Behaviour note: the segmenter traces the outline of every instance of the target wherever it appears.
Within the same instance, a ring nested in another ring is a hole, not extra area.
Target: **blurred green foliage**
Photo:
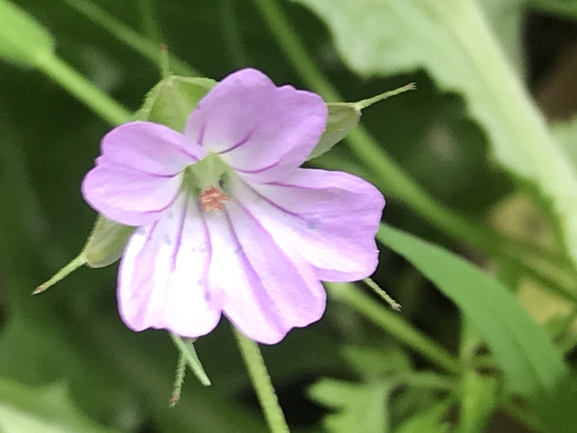
[[[557,14],[564,19],[576,19],[577,1],[467,0],[331,0],[268,1],[84,0],[0,0],[0,157],[0,432],[264,432],[265,425],[227,323],[195,344],[213,386],[205,389],[190,376],[178,406],[168,409],[177,354],[165,332],[130,333],[119,320],[115,303],[115,265],[100,270],[80,269],[46,293],[32,298],[29,293],[77,254],[85,242],[96,216],[82,200],[79,183],[99,152],[99,140],[111,126],[70,94],[66,82],[53,81],[45,66],[46,57],[58,56],[100,90],[134,113],[161,76],[154,54],[161,41],[181,60],[171,62],[176,73],[198,73],[216,80],[247,65],[263,70],[278,83],[286,83],[355,102],[414,81],[419,89],[366,109],[351,137],[310,164],[357,173],[382,188],[389,199],[383,220],[453,250],[455,254],[386,227],[380,229],[381,265],[374,278],[403,305],[403,313],[392,312],[361,286],[346,285],[333,290],[324,319],[304,330],[294,330],[281,344],[262,349],[293,432],[377,432],[574,431],[574,379],[556,381],[565,371],[560,355],[574,369],[576,275],[574,262],[575,152],[577,133],[575,122],[559,122],[551,133],[526,88],[526,77],[535,75],[530,66],[527,23],[538,14]],[[535,218],[527,223],[527,214],[506,199],[521,195],[531,198]],[[550,298],[527,297],[530,282]],[[575,91],[575,82],[568,82],[566,92]],[[441,290],[437,291],[421,275],[419,270]],[[466,265],[458,253],[475,263]],[[508,208],[507,218],[496,210]],[[513,236],[505,226],[519,229]]]

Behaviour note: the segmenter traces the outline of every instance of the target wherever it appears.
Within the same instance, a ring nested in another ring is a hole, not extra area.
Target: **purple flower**
[[[288,86],[276,87],[267,76],[253,69],[245,69],[229,75],[209,92],[190,115],[183,134],[162,125],[143,121],[130,122],[111,130],[101,142],[102,154],[82,183],[84,197],[95,210],[118,223],[139,227],[130,238],[121,261],[118,279],[118,299],[121,316],[130,329],[162,328],[184,337],[199,337],[213,330],[223,313],[247,336],[259,342],[270,344],[279,342],[291,328],[306,326],[320,319],[325,309],[326,295],[320,281],[355,281],[369,276],[378,264],[375,237],[385,199],[373,186],[359,178],[345,173],[299,168],[321,137],[327,122],[327,107],[318,95]]]

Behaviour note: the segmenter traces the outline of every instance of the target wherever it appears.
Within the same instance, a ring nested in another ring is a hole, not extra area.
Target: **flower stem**
[[[233,327],[234,333],[245,364],[254,387],[271,433],[289,433],[289,429],[280,406],[275,392],[257,343],[251,340],[243,335]]]
[[[108,122],[117,125],[128,121],[132,114],[114,100],[105,94],[65,62],[55,55],[51,54],[37,58],[35,66],[44,73],[68,91],[103,119]]]
[[[172,395],[170,400],[169,407],[175,407],[180,400],[183,386],[186,374],[186,360],[183,353],[181,351],[178,356],[177,366],[175,372],[175,376]]]

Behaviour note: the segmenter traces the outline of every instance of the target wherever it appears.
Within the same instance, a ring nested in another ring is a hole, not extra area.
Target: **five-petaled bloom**
[[[320,319],[325,309],[326,295],[320,281],[353,281],[367,277],[376,269],[378,253],[374,238],[384,205],[384,198],[376,188],[359,178],[345,173],[299,168],[321,137],[327,122],[327,107],[318,95],[288,86],[276,87],[267,76],[253,69],[245,69],[227,76],[205,96],[190,115],[183,134],[153,122],[135,121],[116,127],[104,137],[101,144],[102,154],[83,182],[83,194],[88,203],[105,217],[122,224],[137,227],[125,248],[118,275],[118,298],[121,317],[131,329],[138,331],[151,327],[165,329],[184,337],[198,337],[213,331],[223,312],[241,332],[256,341],[269,344],[278,343],[292,327],[304,327]]]

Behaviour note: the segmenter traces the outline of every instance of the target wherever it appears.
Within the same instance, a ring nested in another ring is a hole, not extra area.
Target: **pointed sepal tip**
[[[47,281],[36,288],[32,293],[32,296],[43,292],[67,276],[74,271],[87,263],[87,260],[83,252],[74,259],[62,268],[51,278]]]

